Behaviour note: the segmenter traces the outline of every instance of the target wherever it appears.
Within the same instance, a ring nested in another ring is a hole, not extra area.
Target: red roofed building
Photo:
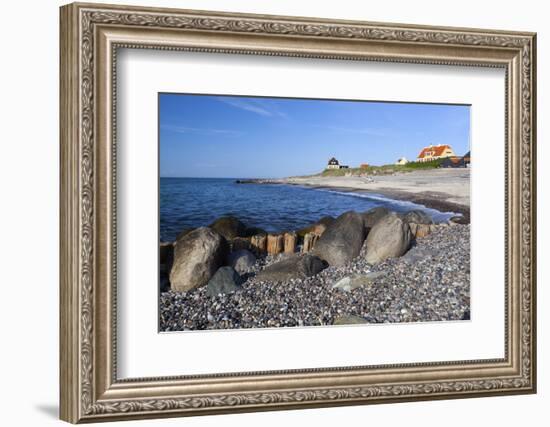
[[[452,157],[456,155],[450,145],[430,145],[430,146],[423,148],[418,156],[417,161],[420,162],[425,162],[443,158]]]

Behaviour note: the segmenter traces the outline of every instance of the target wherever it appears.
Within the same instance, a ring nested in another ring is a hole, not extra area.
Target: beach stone
[[[385,216],[391,212],[385,207],[376,207],[360,214],[363,218],[365,228],[370,229],[374,226],[375,223]]]
[[[366,240],[366,261],[370,264],[376,264],[389,258],[398,257],[402,256],[409,248],[412,240],[412,234],[408,224],[395,213],[390,213],[378,221],[371,230]]]
[[[331,224],[327,228],[316,243],[313,250],[313,254],[328,262],[332,266],[341,266],[347,263],[359,255],[365,238],[365,231],[362,216],[354,211],[349,211],[341,215]]]
[[[228,265],[235,269],[237,273],[242,274],[246,272],[253,267],[256,261],[256,257],[249,251],[245,249],[241,249],[230,253],[227,260]]]
[[[345,277],[333,284],[332,288],[339,289],[345,291],[350,291],[357,288],[369,285],[376,279],[383,276],[386,273],[383,271],[378,271],[376,272],[370,272],[366,274],[355,274],[351,276]]]
[[[243,249],[250,250],[251,246],[251,239],[246,237],[237,237],[229,241],[230,245],[230,249],[233,251],[237,251]]]
[[[328,266],[318,257],[308,254],[288,254],[282,260],[270,265],[258,273],[256,277],[259,281],[285,281],[290,279],[312,277]]]
[[[180,239],[195,229],[191,228],[184,228],[184,229],[180,231],[176,238],[176,241]]]
[[[208,281],[206,294],[209,296],[215,296],[221,294],[228,294],[236,291],[240,289],[243,282],[243,280],[234,268],[229,266],[225,266],[218,269],[211,279]]]
[[[422,224],[433,224],[433,221],[431,217],[426,212],[419,210],[414,210],[407,212],[404,217],[404,220],[409,223]]]
[[[333,325],[341,325],[360,324],[365,324],[369,322],[361,316],[353,315],[342,315],[337,317],[333,320]]]
[[[222,236],[229,240],[238,237],[245,237],[247,229],[245,225],[240,220],[235,217],[231,216],[225,216],[219,218],[208,226]]]
[[[224,262],[227,252],[227,243],[224,238],[214,231],[206,227],[201,227],[196,229],[177,241],[174,247],[174,259],[172,267],[170,271],[170,281],[172,290],[183,292],[206,285],[217,270]]]
[[[331,216],[323,216],[317,223],[317,224],[321,224],[326,226],[327,227],[332,224],[335,220],[335,218]]]

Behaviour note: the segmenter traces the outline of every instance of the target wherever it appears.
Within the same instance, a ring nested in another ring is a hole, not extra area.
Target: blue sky
[[[342,163],[353,167],[363,163],[378,165],[393,163],[402,155],[413,161],[422,148],[430,144],[450,144],[459,156],[470,150],[470,106],[351,101],[174,94],[159,94],[160,177],[202,177],[261,178],[313,174],[323,170],[329,158],[334,156]]]

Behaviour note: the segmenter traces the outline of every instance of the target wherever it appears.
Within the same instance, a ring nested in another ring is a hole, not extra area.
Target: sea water
[[[230,215],[237,217],[248,226],[259,227],[269,232],[278,232],[286,230],[296,230],[309,225],[328,215],[335,217],[347,211],[363,212],[375,207],[381,206],[397,212],[405,212],[415,209],[425,211],[437,222],[448,220],[455,213],[443,212],[410,202],[390,199],[379,194],[315,188],[277,184],[236,184],[237,178],[160,178],[160,196],[159,200],[160,218],[160,241],[172,241],[184,228],[194,228],[208,225],[221,216]]]

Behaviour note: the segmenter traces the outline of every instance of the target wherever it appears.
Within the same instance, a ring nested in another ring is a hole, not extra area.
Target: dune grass
[[[438,159],[428,162],[410,162],[404,165],[393,165],[369,166],[365,168],[330,169],[326,169],[318,175],[325,176],[344,176],[349,175],[353,176],[366,175],[385,175],[397,172],[410,172],[415,170],[434,169],[439,167],[444,159]]]

